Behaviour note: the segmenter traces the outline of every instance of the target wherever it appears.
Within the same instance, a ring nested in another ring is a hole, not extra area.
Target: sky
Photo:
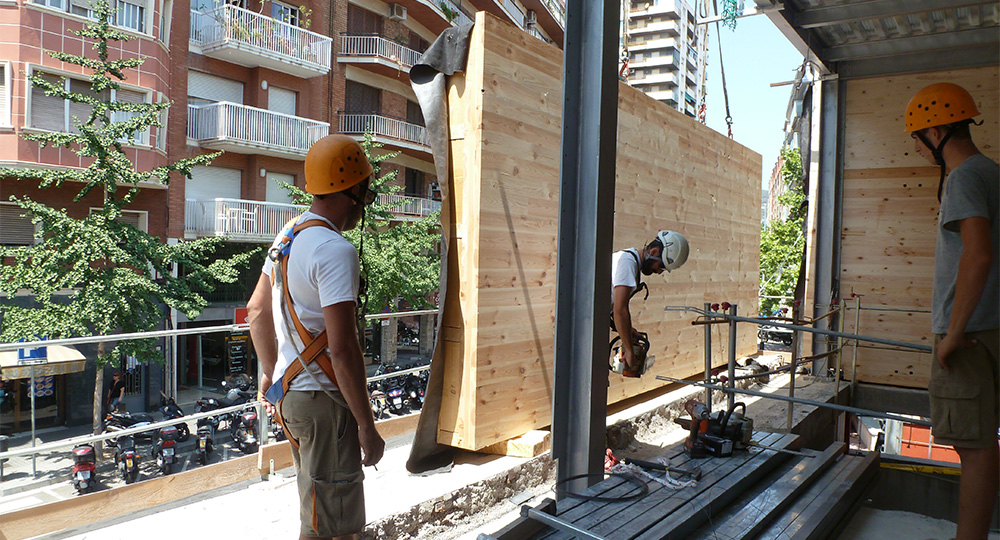
[[[706,124],[722,134],[727,134],[725,104],[720,71],[718,35],[722,38],[722,58],[724,63],[731,115],[733,119],[734,140],[762,155],[762,185],[765,190],[772,169],[777,159],[782,141],[786,110],[792,86],[788,85],[771,88],[770,84],[792,80],[802,61],[802,56],[777,29],[765,14],[738,19],[735,31],[720,25],[717,33],[715,24],[710,24],[706,104],[707,108]]]

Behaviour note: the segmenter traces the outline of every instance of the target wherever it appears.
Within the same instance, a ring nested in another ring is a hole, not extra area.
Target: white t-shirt
[[[303,325],[315,336],[326,328],[322,308],[342,302],[356,302],[359,290],[360,265],[357,250],[334,226],[332,230],[321,226],[315,226],[302,231],[294,238],[288,261],[287,280],[285,284],[288,288],[298,316]],[[278,344],[278,357],[273,376],[274,381],[281,376],[291,363],[297,361],[298,351],[289,336],[298,334],[290,322],[286,323],[281,308],[283,298],[276,286],[272,291],[272,309]],[[333,390],[337,389],[314,361],[308,365],[309,371],[315,375],[320,384],[306,373],[302,373],[291,382],[290,389],[305,391]],[[306,211],[295,223],[316,219],[332,223],[316,214]],[[261,269],[264,274],[272,276],[273,262],[268,258]],[[271,247],[277,246],[281,239],[280,233]]]
[[[639,264],[638,259],[639,255],[637,249],[632,248],[615,252],[612,256],[611,302],[614,307],[615,286],[626,286],[630,288],[629,293],[631,294],[638,286]]]

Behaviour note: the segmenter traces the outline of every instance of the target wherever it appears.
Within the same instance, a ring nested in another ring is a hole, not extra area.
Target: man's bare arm
[[[256,353],[261,365],[260,390],[262,395],[271,386],[273,373],[277,360],[277,351],[275,327],[272,312],[270,278],[262,273],[247,305],[251,336]],[[267,404],[272,415],[274,411]]]
[[[963,248],[959,263],[952,311],[946,336],[938,345],[936,349],[937,363],[947,370],[947,357],[956,349],[972,344],[965,337],[965,330],[981,297],[987,281],[993,259],[990,223],[988,219],[981,217],[965,218],[959,222]]]
[[[631,294],[631,288],[626,286],[619,285],[614,288],[614,300],[612,313],[617,331],[621,339],[622,349],[622,354],[628,366],[634,367],[634,352],[631,346],[633,330],[629,308],[629,302]]]

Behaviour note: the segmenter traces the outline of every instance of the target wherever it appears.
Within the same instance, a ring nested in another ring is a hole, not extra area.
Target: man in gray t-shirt
[[[1000,426],[1000,354],[1000,298],[998,276],[1000,250],[998,226],[1000,174],[997,163],[982,154],[972,140],[969,126],[979,113],[973,98],[964,88],[950,83],[937,83],[920,90],[907,105],[906,130],[914,138],[916,152],[941,168],[940,202],[932,304],[932,328],[935,338],[929,393],[931,404],[932,434],[936,443],[953,445],[960,458],[962,470],[959,494],[957,540],[986,538],[1000,485],[1000,454],[996,435]],[[945,170],[951,170],[945,182]]]

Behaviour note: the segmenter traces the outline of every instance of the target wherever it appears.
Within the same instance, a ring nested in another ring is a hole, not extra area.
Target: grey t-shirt
[[[973,217],[986,217],[990,222],[993,260],[987,282],[981,298],[966,328],[966,332],[994,329],[1000,327],[1000,286],[998,282],[998,271],[1000,256],[998,217],[1000,182],[1000,169],[996,163],[981,153],[968,158],[951,172],[946,181],[938,218],[939,222],[935,256],[932,307],[932,331],[936,334],[946,334],[949,325],[954,297],[959,262],[962,252],[962,243],[959,221]]]

